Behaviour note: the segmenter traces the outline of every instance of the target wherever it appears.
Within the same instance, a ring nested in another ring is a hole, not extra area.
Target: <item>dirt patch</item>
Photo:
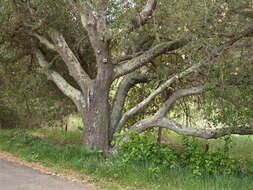
[[[4,152],[5,151],[0,151],[0,159],[3,159],[8,161],[17,163],[40,171],[47,174],[57,176],[70,181],[84,184],[92,186],[96,186],[94,184],[90,184],[91,178],[90,176],[82,175],[84,174],[79,174],[73,170],[61,168],[60,166],[50,167],[46,167],[42,164],[44,163],[35,162],[37,163],[32,163],[28,162],[21,158],[18,158],[14,156],[10,153]],[[59,173],[58,171],[59,169]]]
[[[47,136],[39,133],[33,133],[31,134],[30,135],[30,136],[37,137],[41,139],[45,138]]]

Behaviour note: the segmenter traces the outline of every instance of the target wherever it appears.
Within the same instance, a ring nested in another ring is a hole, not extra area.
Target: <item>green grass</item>
[[[53,144],[57,144],[61,145],[70,144],[82,145],[82,132],[79,130],[64,131],[55,129],[36,129],[28,131],[30,135],[35,136],[37,136]]]
[[[242,136],[234,135],[232,140],[233,140],[231,147],[231,154],[232,154],[238,158],[246,158],[253,161],[253,136]]]
[[[18,130],[0,130],[0,149],[12,153],[16,156],[24,158],[26,161],[35,162],[41,162],[48,166],[58,166],[68,169],[72,169],[80,173],[92,176],[91,181],[96,183],[102,188],[106,188],[109,190],[119,189],[126,190],[134,189],[151,190],[181,190],[240,190],[253,190],[253,175],[243,176],[213,176],[197,177],[193,176],[191,172],[186,169],[180,168],[176,169],[158,168],[151,163],[147,162],[130,162],[127,166],[123,165],[119,158],[116,156],[112,156],[106,160],[102,159],[97,152],[85,149],[79,145],[81,142],[81,133],[77,131],[72,131],[68,132],[53,130],[40,130],[26,131],[26,132]],[[243,156],[248,158],[247,154],[251,154],[252,152],[248,146],[252,146],[252,141],[246,138],[236,140],[237,136],[233,143],[236,142],[234,150],[232,152],[238,148],[242,148]],[[42,139],[36,136],[29,136],[32,134],[42,134],[44,135]],[[177,138],[175,135],[173,138]],[[238,152],[234,152],[236,155]]]

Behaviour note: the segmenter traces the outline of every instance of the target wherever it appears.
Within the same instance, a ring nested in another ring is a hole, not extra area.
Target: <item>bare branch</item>
[[[78,108],[79,108],[81,104],[82,107],[85,107],[85,100],[83,94],[77,89],[72,86],[58,73],[54,71],[47,69],[49,68],[49,64],[45,59],[44,55],[42,53],[39,49],[35,49],[37,50],[34,50],[36,58],[37,58],[38,62],[42,69],[44,69],[45,73],[47,76],[48,80],[50,80],[54,82],[61,91],[73,101]]]
[[[55,45],[53,44],[48,40],[44,37],[35,32],[30,32],[30,35],[36,38],[40,41],[40,43],[44,45],[49,49],[55,51],[56,51]]]
[[[130,33],[131,32],[136,29],[144,25],[152,16],[154,10],[155,10],[157,2],[157,0],[147,0],[147,2],[145,6],[141,12],[135,17],[136,18],[132,20],[132,25],[134,26],[130,29]]]
[[[204,89],[204,86],[198,86],[200,87],[195,87],[187,89],[182,89],[178,90],[171,95],[158,111],[156,112],[155,117],[160,116],[165,116],[168,111],[177,100],[187,96],[189,96],[202,93]]]
[[[128,118],[133,115],[140,111],[143,107],[147,106],[152,100],[169,86],[177,79],[179,78],[175,77],[172,77],[172,78],[168,80],[158,88],[145,99],[134,107],[130,109],[130,110],[126,112],[119,122],[116,132],[120,132]],[[162,114],[164,114],[164,112],[167,112],[167,108],[173,104],[179,97],[180,99],[180,94],[187,96],[187,90],[182,90],[175,94],[174,93],[174,97],[172,97],[166,101],[164,105],[160,110],[159,115]],[[201,88],[199,89],[198,89],[193,88],[190,92],[198,91],[199,90],[200,92]]]
[[[149,62],[154,58],[166,52],[175,50],[180,48],[186,45],[189,41],[188,39],[184,38],[181,39],[168,42],[161,43],[149,50],[144,52],[144,53],[137,57],[133,59],[122,64],[116,65],[114,69],[115,74],[115,78],[119,77],[134,71],[135,70],[139,68],[145,64]]]
[[[139,45],[136,49],[134,54],[130,55],[126,55],[121,57],[115,58],[117,59],[112,60],[112,64],[115,65],[123,62],[126,61],[130,60],[139,56],[145,52],[143,51],[147,51],[151,47],[153,43],[155,38],[152,36],[150,37],[147,38],[149,39],[146,39],[140,44]]]
[[[89,31],[89,27],[93,25],[95,25],[95,18],[93,12],[92,14],[93,10],[93,9],[89,1],[85,1],[81,2],[80,0],[69,0],[70,3],[75,6],[77,10],[78,10],[81,17],[81,21],[84,28],[88,31]]]
[[[60,55],[67,66],[71,76],[75,79],[80,86],[84,80],[89,80],[90,78],[86,72],[83,69],[80,64],[78,60],[72,51],[68,46],[62,34],[60,33],[56,30],[51,28],[49,31],[49,34],[51,38],[55,45],[55,49],[59,54]]]
[[[141,55],[143,52],[138,52],[132,55],[126,55],[121,57],[115,58],[117,59],[112,60],[112,64],[115,65],[123,62],[126,61],[130,60]]]
[[[159,127],[168,129],[173,131],[177,133],[178,134],[183,133],[188,136],[192,136],[207,139],[214,139],[222,137],[230,134],[234,134],[247,135],[253,134],[253,128],[251,127],[228,127],[211,129],[197,128],[190,127],[188,126],[184,126],[173,120],[167,117],[161,117],[163,118],[153,119],[155,118],[150,118],[150,120],[143,120],[134,126],[132,130],[134,130],[138,133],[145,131],[154,127]]]
[[[181,89],[173,93],[170,97],[155,114],[154,117],[159,117],[164,116],[171,107],[178,99],[188,96],[201,93],[202,92],[204,88],[203,86],[198,86],[200,87],[195,87],[187,89]],[[120,121],[116,129],[116,132],[120,132],[122,129],[125,123],[129,117],[135,114],[141,109],[149,103],[157,94],[153,93],[149,97],[131,109],[125,113],[121,120]]]
[[[138,83],[147,82],[148,80],[148,75],[146,74],[135,73],[137,72],[126,75],[123,79],[122,79],[120,83],[113,101],[112,107],[111,118],[112,134],[111,135],[114,133],[114,129],[115,129],[119,121],[122,114],[123,107],[129,90],[136,84]]]
[[[176,121],[164,116],[162,117],[156,117],[152,116],[154,117],[147,118],[140,121],[133,126],[131,127],[129,131],[136,131],[137,133],[141,133],[145,131],[149,130],[155,127],[158,127],[168,129],[177,133],[177,134],[181,134],[182,133],[188,136],[199,137],[199,138],[210,139],[216,139],[227,135],[234,134],[245,135],[249,135],[253,134],[253,127],[227,127],[211,129],[200,128],[196,128],[182,125],[177,122]],[[129,138],[128,133],[127,131],[121,140],[121,142],[126,142]],[[114,147],[113,150],[117,150],[118,147]]]
[[[245,135],[249,135],[253,134],[253,127],[229,127],[210,129],[201,128],[197,128],[186,126],[184,126],[173,120],[167,117],[158,118],[152,117],[150,118],[144,119],[140,121],[131,128],[130,131],[136,131],[137,133],[141,133],[145,131],[149,130],[155,127],[158,127],[168,129],[179,134],[185,134],[186,136],[190,136],[197,137],[205,139],[216,139],[227,135],[234,134]],[[127,131],[124,136],[121,140],[121,142],[126,142],[129,138]],[[113,151],[114,150],[117,150],[118,147],[114,147]]]
[[[81,19],[82,24],[84,28],[88,31],[89,35],[89,37],[93,36],[94,37],[98,37],[100,41],[101,39],[99,38],[104,37],[104,31],[106,27],[106,12],[108,1],[109,0],[97,0],[96,2],[96,6],[89,1],[82,1],[82,2],[79,0],[69,0],[70,4],[74,5],[79,12]]]
[[[44,45],[49,49],[54,50],[52,51],[57,51],[62,58],[66,64],[69,70],[72,77],[80,84],[82,80],[90,79],[88,75],[83,69],[80,64],[78,60],[75,56],[74,54],[68,46],[63,36],[57,31],[53,29],[50,29],[49,32],[50,36],[54,42],[56,44],[53,44],[48,40],[44,37],[35,32],[30,32],[30,35],[37,38],[40,42],[40,43]]]
[[[211,61],[215,58],[218,57],[221,53],[229,48],[237,41],[248,35],[249,33],[253,33],[253,27],[250,27],[239,35],[239,36],[232,39],[226,42],[225,44],[214,50],[206,57],[202,59],[197,63],[193,65],[184,71],[176,75],[175,75],[169,79],[158,88],[154,91],[145,99],[134,107],[125,113],[123,117],[121,119],[117,127],[116,131],[119,132],[123,127],[123,126],[129,117],[135,114],[144,107],[149,104],[152,100],[169,86],[176,81],[181,78],[195,71],[203,65],[210,62]]]
[[[107,41],[105,36],[106,32],[106,12],[107,8],[108,0],[98,0],[94,3],[91,1],[85,1],[75,0],[74,3],[75,6],[79,12],[81,19],[82,24],[88,33],[89,39],[93,49],[96,56],[96,62],[98,66],[98,72],[97,78],[102,72],[103,74],[103,71],[101,72],[104,63],[108,64],[109,56],[108,41]]]

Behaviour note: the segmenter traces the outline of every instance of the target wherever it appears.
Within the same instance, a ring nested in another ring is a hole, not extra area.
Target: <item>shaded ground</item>
[[[97,190],[94,187],[65,180],[56,176],[51,175],[40,172],[42,171],[35,170],[26,166],[0,159],[0,189],[3,190],[71,190]]]

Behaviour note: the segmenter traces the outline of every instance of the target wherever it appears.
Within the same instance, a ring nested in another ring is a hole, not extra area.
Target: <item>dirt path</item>
[[[28,163],[21,159],[15,157],[8,153],[2,152],[0,150],[0,190],[71,190],[97,190],[94,186],[82,184],[86,180],[82,181],[75,177],[74,173],[70,171],[70,174],[66,175],[67,174],[56,174],[52,172],[52,169],[45,167],[41,164],[37,163]]]

